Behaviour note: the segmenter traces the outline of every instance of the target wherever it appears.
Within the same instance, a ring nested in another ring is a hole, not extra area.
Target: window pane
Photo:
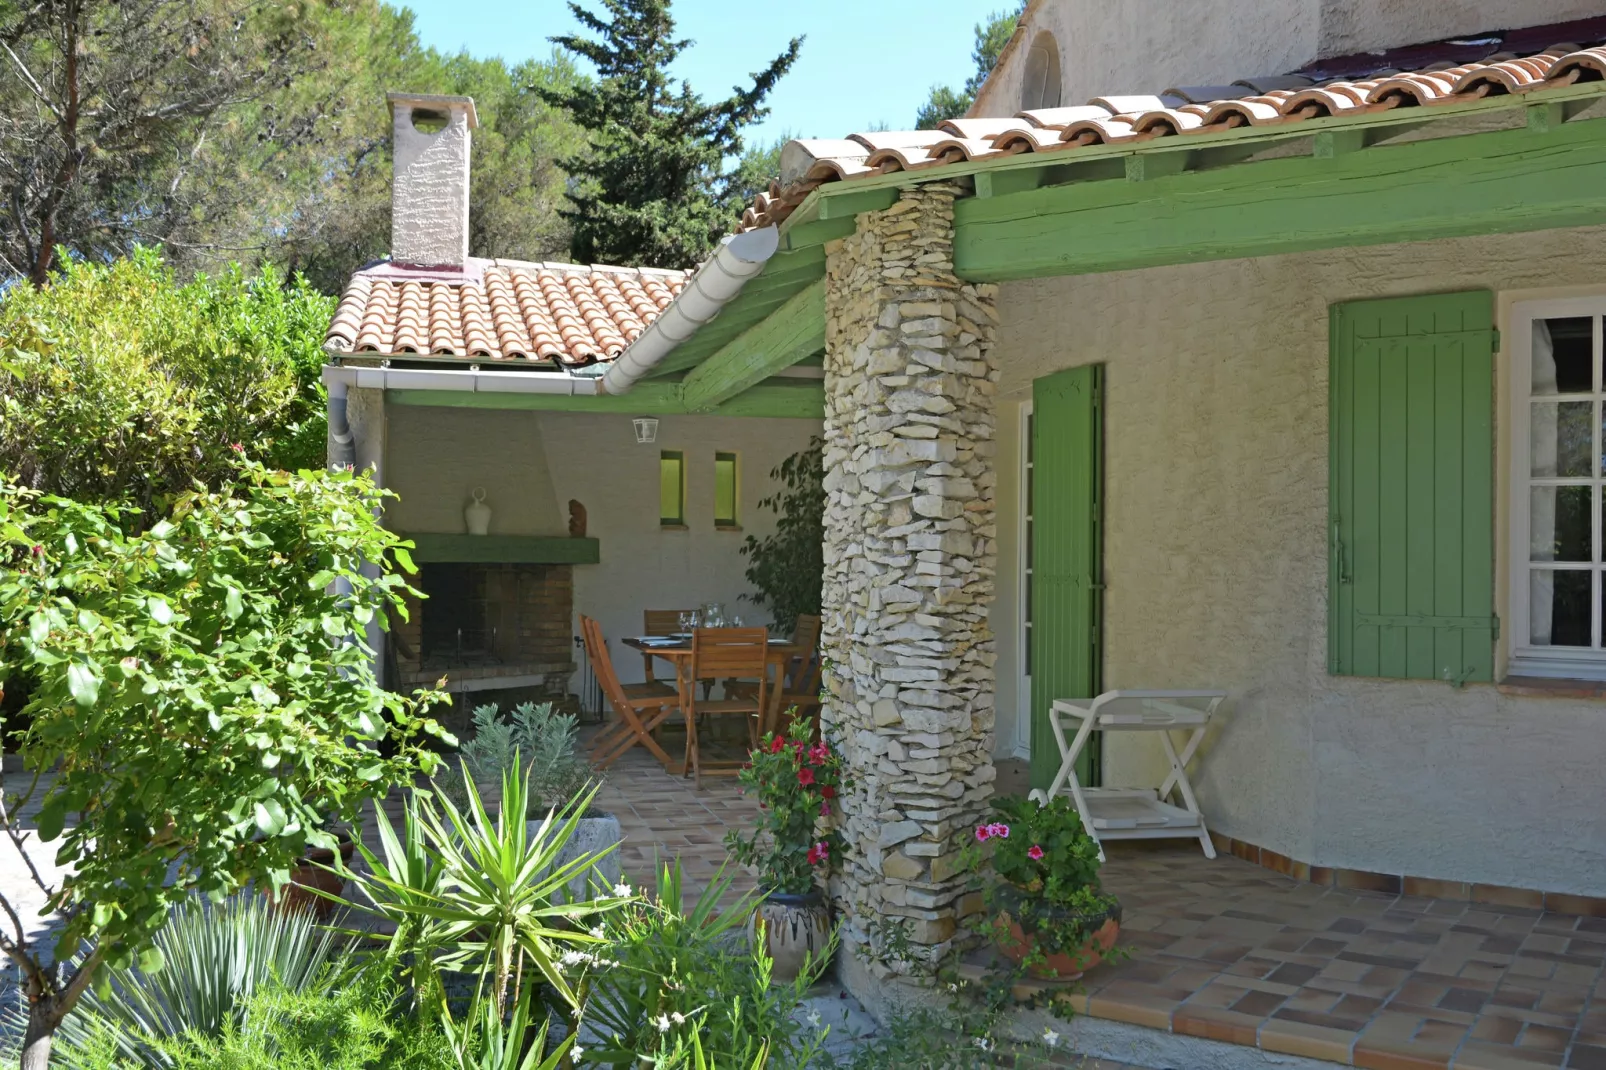
[[[680,524],[684,521],[682,461],[681,455],[677,452],[666,452],[661,455],[660,472],[660,521],[665,524]]]
[[[1537,486],[1531,488],[1530,525],[1530,556],[1533,561],[1589,562],[1592,558],[1592,488],[1588,486]]]
[[[1535,477],[1589,477],[1593,475],[1591,461],[1593,450],[1593,402],[1536,403],[1531,406],[1531,472]]]
[[[1536,395],[1551,395],[1559,393],[1588,393],[1594,391],[1592,317],[1536,320],[1533,325],[1532,378],[1532,393]]]
[[[1592,572],[1585,570],[1560,571],[1554,570],[1535,570],[1531,573],[1530,590],[1530,642],[1536,646],[1558,646],[1589,647],[1592,642]]]
[[[716,487],[715,520],[716,524],[732,526],[736,525],[736,498],[737,490],[736,455],[727,453],[716,453],[715,464]]]

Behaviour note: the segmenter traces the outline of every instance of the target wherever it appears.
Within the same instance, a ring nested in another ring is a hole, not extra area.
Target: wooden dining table
[[[698,682],[690,678],[692,650],[690,635],[625,637],[622,644],[646,655],[659,658],[673,667],[676,678],[676,686],[683,710],[691,699],[691,690]],[[769,642],[766,663],[772,675],[768,683],[767,707],[761,719],[760,734],[773,731],[779,722],[781,701],[784,692],[785,673],[793,658],[803,653],[802,648],[790,641],[771,638]]]

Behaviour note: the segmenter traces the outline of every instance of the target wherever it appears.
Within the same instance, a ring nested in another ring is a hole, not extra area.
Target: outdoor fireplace
[[[392,636],[395,685],[402,689],[433,685],[444,676],[447,690],[455,693],[509,689],[532,690],[540,697],[562,698],[567,692],[569,678],[574,671],[572,625],[572,565],[529,564],[424,563],[414,583],[427,597],[409,600],[409,621],[397,621]]]

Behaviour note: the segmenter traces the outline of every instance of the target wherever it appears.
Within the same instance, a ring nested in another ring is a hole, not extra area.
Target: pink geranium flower
[[[1039,845],[1034,845],[1028,849],[1027,854],[1029,858],[1035,861],[1043,858],[1045,853]]]
[[[978,842],[984,842],[992,836],[991,826],[978,826],[975,831],[975,835]]]
[[[1008,838],[1010,834],[1009,826],[1002,823],[995,823],[988,826],[990,835],[1004,838]]]

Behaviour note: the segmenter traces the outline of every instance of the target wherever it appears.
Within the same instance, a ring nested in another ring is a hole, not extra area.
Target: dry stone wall
[[[842,821],[851,849],[838,890],[847,910],[846,955],[871,937],[876,919],[907,919],[914,960],[877,964],[877,974],[925,972],[963,934],[963,921],[978,905],[967,892],[955,858],[992,792],[995,648],[987,619],[995,582],[994,404],[998,372],[990,354],[996,326],[996,286],[963,283],[952,271],[954,185],[939,184],[908,191],[888,210],[860,215],[856,233],[828,247],[825,434],[826,542],[823,645],[829,664],[824,720],[841,744],[854,784],[842,803]]]

